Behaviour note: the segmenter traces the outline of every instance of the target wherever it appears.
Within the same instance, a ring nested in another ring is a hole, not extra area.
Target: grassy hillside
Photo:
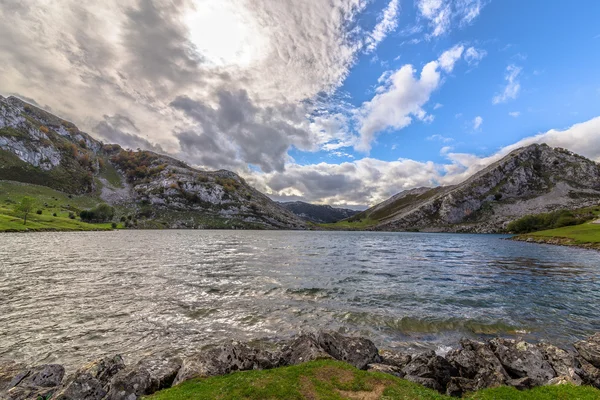
[[[518,236],[514,239],[525,241],[530,240],[538,242],[553,244],[568,245],[596,248],[600,249],[600,224],[586,223],[581,225],[569,226],[555,229],[540,231]]]
[[[355,399],[368,400],[390,399],[407,400],[439,400],[451,398],[417,384],[385,374],[362,371],[342,362],[332,361],[317,361],[300,365],[269,370],[239,372],[224,376],[189,381],[145,398],[147,400],[167,400],[236,399],[259,400],[270,399],[293,400],[297,399],[328,400]],[[504,399],[508,400],[515,399],[548,400],[553,399],[573,399],[590,400],[600,398],[600,390],[589,387],[563,386],[540,387],[529,391],[520,392],[513,388],[499,388],[484,390],[467,397],[479,400]]]
[[[70,195],[47,187],[0,180],[0,231],[27,231],[61,230],[70,231],[95,230],[111,230],[111,224],[90,224],[79,221],[78,215],[80,211],[95,206],[102,201],[96,197]],[[25,196],[35,198],[36,202],[33,212],[29,215],[27,225],[23,224],[22,214],[14,211],[14,206]],[[75,219],[70,218],[71,214],[76,215]],[[42,214],[37,214],[37,210],[41,210]]]

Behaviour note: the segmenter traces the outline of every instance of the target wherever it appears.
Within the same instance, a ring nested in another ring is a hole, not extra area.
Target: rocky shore
[[[65,368],[57,363],[27,367],[15,364],[0,365],[0,400],[46,399],[67,400],[134,400],[190,379],[223,375],[238,371],[276,368],[321,359],[333,359],[346,362],[357,368],[391,374],[459,398],[465,393],[498,386],[512,386],[518,389],[528,389],[536,386],[564,384],[600,386],[600,333],[574,344],[575,352],[544,343],[533,344],[510,339],[494,338],[485,343],[463,338],[459,347],[441,356],[432,351],[419,354],[406,354],[378,349],[373,342],[365,338],[344,336],[336,332],[302,333],[289,342],[274,350],[264,350],[248,344],[233,342],[208,349],[184,359],[155,356],[127,366],[120,355],[93,361],[65,378]]]
[[[600,250],[600,244],[596,243],[577,243],[572,239],[568,238],[554,237],[547,237],[527,235],[519,235],[511,237],[510,240],[539,244],[547,244],[561,246],[572,247],[576,247],[585,249],[596,250]]]

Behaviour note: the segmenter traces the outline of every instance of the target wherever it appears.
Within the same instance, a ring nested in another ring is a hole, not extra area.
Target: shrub
[[[76,217],[74,213],[73,212],[69,212],[69,218],[71,219],[75,219]]]
[[[53,213],[53,217],[57,217],[58,216],[57,213]]]
[[[91,209],[82,211],[80,214],[82,221],[91,222],[106,222],[111,221],[114,217],[115,209],[107,204],[103,203]]]
[[[572,212],[568,210],[560,210],[555,212],[531,215],[525,216],[517,220],[513,221],[507,225],[507,231],[520,234],[543,230],[560,228],[566,226],[578,225],[584,223],[589,219],[589,215],[576,215]]]
[[[126,221],[126,217],[124,216],[123,215],[120,219],[121,222],[125,222]]]
[[[41,215],[42,215],[42,210],[38,209],[36,212],[36,214]]]
[[[113,222],[111,225],[112,229],[116,229],[117,227],[117,223]]]

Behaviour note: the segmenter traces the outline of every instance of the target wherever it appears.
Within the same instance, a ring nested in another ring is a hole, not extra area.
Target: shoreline
[[[169,398],[171,392],[175,399],[177,393],[194,385],[199,386],[214,377],[235,382],[240,371],[271,371],[270,375],[287,373],[286,368],[296,368],[300,372],[316,366],[333,370],[364,371],[373,378],[388,377],[389,385],[410,381],[413,389],[420,385],[446,396],[460,397],[466,394],[501,386],[525,390],[541,386],[563,385],[600,387],[600,333],[573,344],[574,351],[562,349],[544,342],[534,343],[497,337],[482,342],[470,339],[462,339],[457,346],[442,356],[430,351],[412,354],[378,349],[372,341],[362,337],[348,336],[332,331],[321,331],[314,333],[302,333],[277,347],[266,349],[251,343],[232,342],[211,347],[205,347],[183,359],[166,352],[157,353],[128,366],[120,354],[93,361],[65,378],[65,368],[59,363],[24,367],[15,363],[0,364],[0,398],[14,400],[37,398],[63,400],[78,399],[99,400],[132,400],[152,395],[162,390],[161,398]]]
[[[600,251],[600,243],[577,243],[572,239],[568,238],[556,237],[545,237],[537,236],[529,234],[523,234],[521,235],[517,235],[506,239],[509,240],[537,244],[543,244],[566,247],[573,247],[583,249],[596,251]]]

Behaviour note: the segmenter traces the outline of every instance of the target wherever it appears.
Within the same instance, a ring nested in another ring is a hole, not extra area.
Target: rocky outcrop
[[[534,144],[515,150],[456,186],[440,187],[431,189],[421,188],[403,192],[351,218],[357,220],[369,219],[379,221],[372,229],[388,231],[417,230],[425,231],[490,233],[502,231],[509,222],[530,214],[536,214],[563,209],[573,209],[595,205],[600,201],[600,164],[563,149],[550,147],[544,144]]]
[[[374,372],[388,374],[408,380],[449,395],[460,397],[466,393],[498,386],[511,386],[521,390],[537,386],[566,384],[579,385],[585,384],[600,388],[600,370],[597,366],[600,333],[576,343],[577,354],[546,343],[532,344],[522,341],[498,338],[483,342],[467,339],[461,340],[460,347],[449,352],[443,357],[432,351],[412,355],[385,350],[379,351],[372,342],[364,338],[344,336],[336,332],[303,333],[282,346],[276,345],[270,351],[247,344],[234,342],[201,350],[183,360],[167,356],[154,355],[129,366],[118,356],[94,361],[63,380],[64,367],[52,364],[23,369],[15,364],[0,365],[0,399],[21,400],[36,398],[68,400],[134,400],[191,379],[228,374],[237,371],[274,368],[322,359],[333,359],[347,362],[359,368]]]
[[[72,123],[14,97],[0,98],[0,179],[44,186],[71,194],[89,195],[95,199],[99,197],[113,206],[121,207],[138,220],[146,222],[135,227],[163,228],[294,229],[306,229],[306,223],[295,215],[252,187],[239,175],[227,170],[209,171],[199,170],[169,156],[149,151],[128,151],[117,145],[104,144],[81,131]]]

